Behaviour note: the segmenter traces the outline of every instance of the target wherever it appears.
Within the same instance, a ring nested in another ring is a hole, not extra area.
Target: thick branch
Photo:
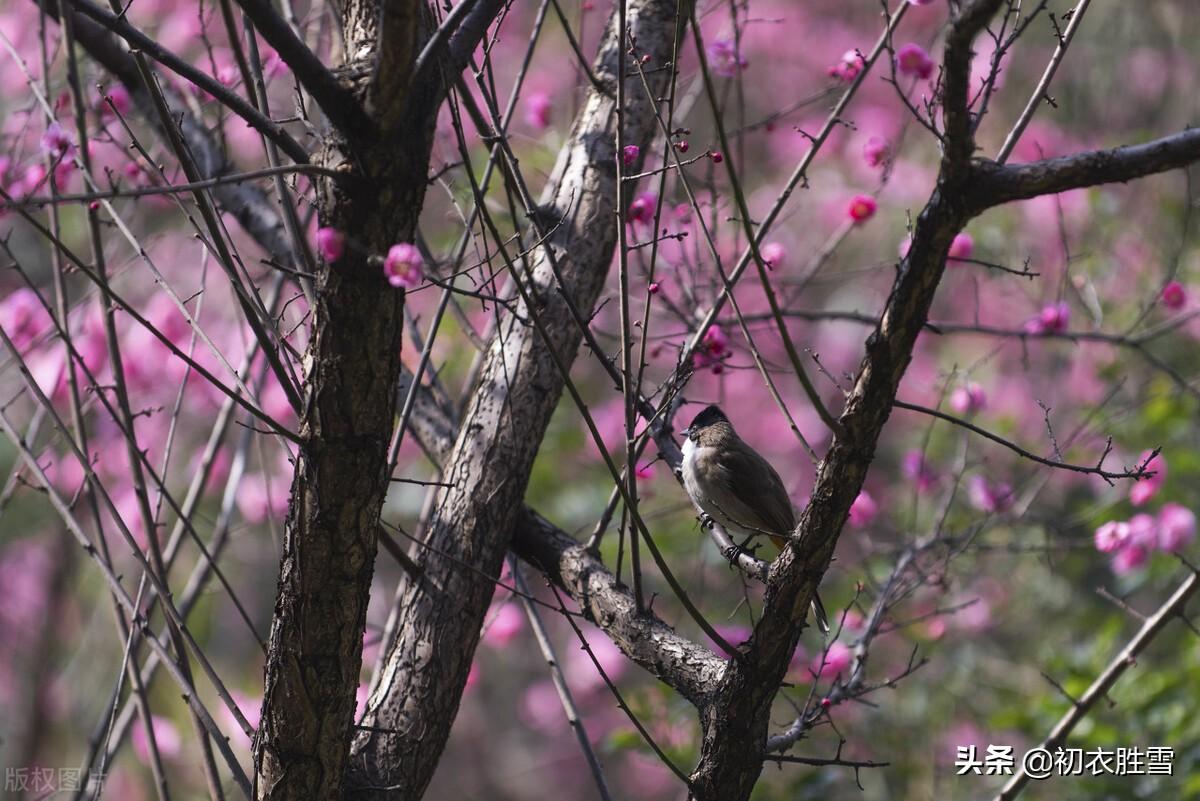
[[[973,168],[978,184],[974,194],[985,207],[1101,184],[1127,181],[1187,166],[1200,159],[1200,128],[1190,128],[1181,132],[1145,143],[1089,152],[1023,164],[1002,166],[990,161],[977,161]]]
[[[388,790],[365,791],[382,798],[417,798],[429,781],[456,712],[494,584],[480,576],[497,576],[517,523],[534,456],[565,384],[558,364],[572,362],[582,338],[570,307],[590,313],[604,284],[615,245],[617,204],[614,100],[592,90],[587,97],[539,204],[565,220],[516,280],[530,281],[524,292],[537,299],[538,330],[521,321],[528,312],[505,316],[489,346],[443,477],[451,486],[440,491],[425,539],[430,547],[422,552],[423,580],[405,587],[398,601],[397,637],[388,654],[381,679],[369,702],[363,730],[354,744],[352,763],[364,771],[358,783]],[[641,48],[658,64],[671,59],[676,28],[676,0],[633,0],[626,19]],[[624,108],[627,142],[646,148],[656,129],[651,101],[639,95]],[[624,55],[614,17],[603,40],[596,71],[611,79]],[[665,87],[666,71],[654,75],[655,95]],[[557,271],[549,264],[550,247],[554,249]]]
[[[345,134],[360,136],[371,128],[371,121],[355,97],[295,33],[283,18],[277,13],[268,0],[237,0],[238,4],[250,19],[258,33],[276,50],[283,62],[287,64],[300,83],[312,96],[332,123]]]

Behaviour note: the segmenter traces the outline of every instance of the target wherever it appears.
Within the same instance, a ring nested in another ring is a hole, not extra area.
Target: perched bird
[[[698,414],[684,432],[682,475],[685,489],[693,502],[702,512],[729,532],[731,536],[745,536],[742,548],[753,536],[766,535],[781,549],[785,547],[789,536],[796,526],[795,513],[784,485],[777,472],[763,457],[738,436],[728,418],[717,405],[709,405]],[[824,634],[830,631],[825,610],[818,596],[814,595],[812,605],[816,623]]]

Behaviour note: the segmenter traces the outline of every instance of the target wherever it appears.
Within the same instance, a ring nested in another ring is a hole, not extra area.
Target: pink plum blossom
[[[640,224],[648,223],[653,220],[658,198],[657,194],[650,192],[644,192],[636,197],[630,204],[626,219],[631,223]]]
[[[787,257],[787,250],[780,242],[772,241],[764,244],[759,251],[766,266],[770,269],[774,270],[783,266]]]
[[[412,288],[420,284],[423,276],[422,268],[423,264],[423,259],[419,250],[416,246],[410,243],[399,243],[391,246],[384,261],[384,273],[390,285],[394,287]]]
[[[957,387],[952,393],[949,402],[951,409],[961,415],[973,415],[987,406],[987,398],[986,394],[980,385],[974,382],[970,382],[965,385]]]
[[[63,159],[74,153],[74,143],[59,123],[55,121],[50,124],[41,139],[41,146],[44,153],[54,159]]]
[[[723,330],[718,325],[713,325],[705,332],[698,347],[693,355],[693,363],[696,369],[710,368],[714,374],[720,374],[724,368],[723,364],[728,355],[729,341]]]
[[[923,80],[930,78],[933,73],[935,64],[926,51],[919,45],[915,43],[907,43],[896,51],[896,67],[903,74],[917,77]]]
[[[1196,534],[1196,516],[1190,509],[1175,503],[1167,503],[1161,509],[1158,516],[1158,536],[1157,547],[1161,550],[1167,552],[1177,552],[1192,542]]]
[[[923,453],[918,450],[910,450],[904,456],[902,462],[902,471],[905,477],[916,484],[918,491],[924,492],[931,488],[936,482],[938,477],[936,472],[928,462]]]
[[[1185,289],[1179,281],[1172,280],[1163,287],[1161,294],[1161,298],[1164,306],[1173,311],[1177,311],[1183,308],[1186,304],[1187,297]]]
[[[967,481],[968,498],[972,506],[981,511],[989,513],[1001,513],[1011,506],[1013,499],[1013,489],[1009,484],[1001,482],[994,483],[984,476],[975,473]]]
[[[182,749],[182,739],[176,726],[169,719],[152,714],[151,719],[155,744],[160,755],[171,760],[181,755]],[[132,744],[138,759],[148,765],[151,758],[149,741],[143,721],[137,720],[130,735]]]
[[[1102,553],[1110,553],[1127,544],[1130,536],[1130,528],[1127,521],[1109,521],[1098,527],[1093,535],[1096,549]]]
[[[1127,545],[1116,552],[1111,562],[1111,568],[1116,575],[1126,575],[1143,566],[1148,560],[1150,552],[1139,546]]]
[[[631,166],[636,162],[640,154],[640,147],[636,145],[627,145],[623,147],[622,160],[624,166]]]
[[[949,259],[954,260],[962,260],[969,259],[972,255],[974,243],[972,237],[965,232],[960,232],[953,239],[948,252]]]
[[[486,626],[482,636],[483,642],[492,648],[502,648],[506,646],[520,634],[524,625],[524,616],[520,609],[515,602],[502,603],[488,616]]]
[[[853,660],[853,651],[845,644],[840,641],[836,641],[829,646],[827,653],[817,655],[810,666],[811,671],[819,677],[833,677],[839,674],[845,675]]]
[[[1061,333],[1067,330],[1070,319],[1070,307],[1064,300],[1045,306],[1041,311],[1038,316],[1026,322],[1024,329],[1027,333],[1034,335],[1052,333]]]
[[[848,207],[847,212],[850,218],[856,223],[862,223],[874,216],[877,209],[877,203],[875,199],[869,195],[861,194],[854,196],[851,200]]]
[[[52,320],[36,292],[26,287],[20,287],[9,294],[0,304],[0,325],[11,339],[18,350],[23,350],[51,328]]]
[[[856,50],[847,50],[838,63],[828,68],[827,72],[830,76],[845,82],[852,82],[862,70],[865,65],[865,58]]]
[[[543,130],[549,127],[552,104],[549,94],[545,92],[533,92],[524,100],[524,120],[530,127]]]
[[[1156,494],[1166,479],[1167,465],[1165,458],[1161,453],[1152,455],[1153,451],[1144,451],[1136,462],[1139,467],[1144,464],[1147,471],[1154,475],[1136,481],[1130,489],[1129,500],[1135,506],[1142,506]]]
[[[871,167],[879,167],[885,164],[890,154],[890,147],[888,141],[878,136],[871,136],[863,146],[862,151],[863,157],[866,164]]]
[[[731,77],[748,66],[748,62],[743,54],[737,52],[736,44],[731,39],[720,39],[708,44],[707,51],[709,63],[713,72],[721,77]]]
[[[862,527],[870,525],[878,515],[878,505],[874,499],[867,491],[863,490],[859,493],[849,509],[849,521],[853,526]]]
[[[331,227],[322,227],[317,230],[316,237],[316,243],[318,252],[325,261],[332,264],[337,261],[345,254],[345,236],[343,232]]]

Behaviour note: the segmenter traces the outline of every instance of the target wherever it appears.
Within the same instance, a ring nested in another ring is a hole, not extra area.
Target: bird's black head
[[[728,418],[718,406],[714,404],[706,407],[699,413],[693,419],[685,434],[689,436],[693,436],[700,431],[707,427],[717,423],[729,423]]]

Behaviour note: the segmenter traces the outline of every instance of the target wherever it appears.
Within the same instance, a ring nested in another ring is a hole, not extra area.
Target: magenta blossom
[[[877,209],[877,202],[873,197],[863,194],[853,196],[846,211],[855,224],[864,222],[874,216]]]
[[[889,144],[886,140],[876,136],[871,136],[864,145],[862,149],[863,158],[866,164],[871,167],[878,167],[885,164],[890,154],[890,148]]]
[[[1158,520],[1158,537],[1157,546],[1160,550],[1168,552],[1177,552],[1192,542],[1196,534],[1197,523],[1195,514],[1189,508],[1173,503],[1168,503],[1163,506],[1159,513]]]
[[[52,326],[52,319],[34,291],[24,287],[15,290],[0,302],[0,325],[12,340],[18,350],[23,350]]]
[[[855,79],[865,66],[865,58],[856,50],[847,50],[838,63],[828,68],[827,73],[832,77],[845,82],[850,82]]]
[[[781,243],[772,241],[764,244],[760,250],[760,254],[766,266],[772,270],[783,266],[787,257],[787,250]]]
[[[856,527],[862,527],[870,525],[878,515],[878,504],[867,491],[863,490],[858,495],[849,510],[849,522]]]
[[[1038,316],[1026,322],[1024,329],[1027,333],[1034,335],[1052,333],[1061,333],[1067,330],[1070,319],[1070,307],[1064,300],[1059,302],[1045,306],[1041,311]]]
[[[391,286],[398,287],[412,288],[420,284],[423,276],[423,259],[417,247],[409,243],[398,243],[390,247],[384,262],[384,274]]]
[[[971,505],[978,510],[988,513],[1002,513],[1012,505],[1014,490],[1009,484],[1001,482],[992,482],[982,475],[975,474],[970,477],[967,483],[968,495]]]
[[[627,216],[627,220],[632,223],[648,223],[652,221],[654,216],[658,198],[656,194],[652,192],[646,192],[637,196],[630,204]]]
[[[1097,528],[1094,534],[1094,541],[1096,549],[1102,553],[1109,553],[1114,552],[1128,543],[1130,536],[1130,528],[1127,521],[1110,521]]]
[[[1135,506],[1142,506],[1156,494],[1165,481],[1167,465],[1165,458],[1161,454],[1156,454],[1151,458],[1152,451],[1144,451],[1136,462],[1139,467],[1145,465],[1146,472],[1152,472],[1154,475],[1136,481],[1131,488],[1129,496],[1131,503]]]
[[[693,362],[695,369],[710,368],[714,374],[722,374],[724,360],[728,357],[729,341],[725,333],[719,326],[713,325],[704,333],[699,346],[694,353]]]
[[[748,66],[748,62],[744,56],[737,52],[735,43],[731,40],[722,39],[712,42],[707,49],[708,59],[713,72],[721,77],[731,77]]]
[[[1112,560],[1111,567],[1114,573],[1118,575],[1126,575],[1143,566],[1148,560],[1150,552],[1139,546],[1129,545],[1118,550]]]
[[[928,462],[922,452],[918,450],[910,450],[904,456],[902,462],[902,471],[906,478],[916,483],[917,489],[922,492],[929,490],[937,481],[938,477],[936,472]]]
[[[956,235],[952,241],[948,253],[949,260],[962,260],[970,258],[973,252],[973,238],[968,234],[963,232]]]
[[[923,80],[930,78],[933,73],[935,65],[933,61],[925,50],[915,43],[908,43],[900,48],[896,53],[896,67],[903,74],[917,77]]]
[[[1182,284],[1178,281],[1172,280],[1163,287],[1161,295],[1161,299],[1164,306],[1173,311],[1177,311],[1183,308],[1186,304],[1187,299],[1185,290]]]
[[[41,139],[41,147],[44,153],[54,159],[62,159],[74,153],[74,144],[68,135],[57,121],[50,124]]]
[[[836,641],[829,646],[827,653],[818,655],[813,659],[810,669],[817,677],[831,677],[841,674],[845,675],[853,660],[853,652],[848,646],[840,641]]]
[[[1149,514],[1141,513],[1133,516],[1128,522],[1129,528],[1129,535],[1127,547],[1137,547],[1149,552],[1157,547],[1159,536],[1157,520]]]
[[[534,92],[527,97],[524,103],[524,120],[530,127],[543,130],[549,127],[552,107],[550,96],[544,92]]]
[[[624,166],[631,166],[636,162],[640,154],[640,147],[636,145],[627,145],[623,147],[622,158],[622,162]]]
[[[987,399],[985,392],[979,384],[971,382],[964,386],[960,386],[953,391],[949,400],[949,404],[952,410],[959,414],[973,414],[986,407]]]
[[[332,264],[337,261],[344,255],[345,247],[345,234],[339,230],[331,227],[320,227],[316,233],[316,246],[321,257],[327,262]]]

